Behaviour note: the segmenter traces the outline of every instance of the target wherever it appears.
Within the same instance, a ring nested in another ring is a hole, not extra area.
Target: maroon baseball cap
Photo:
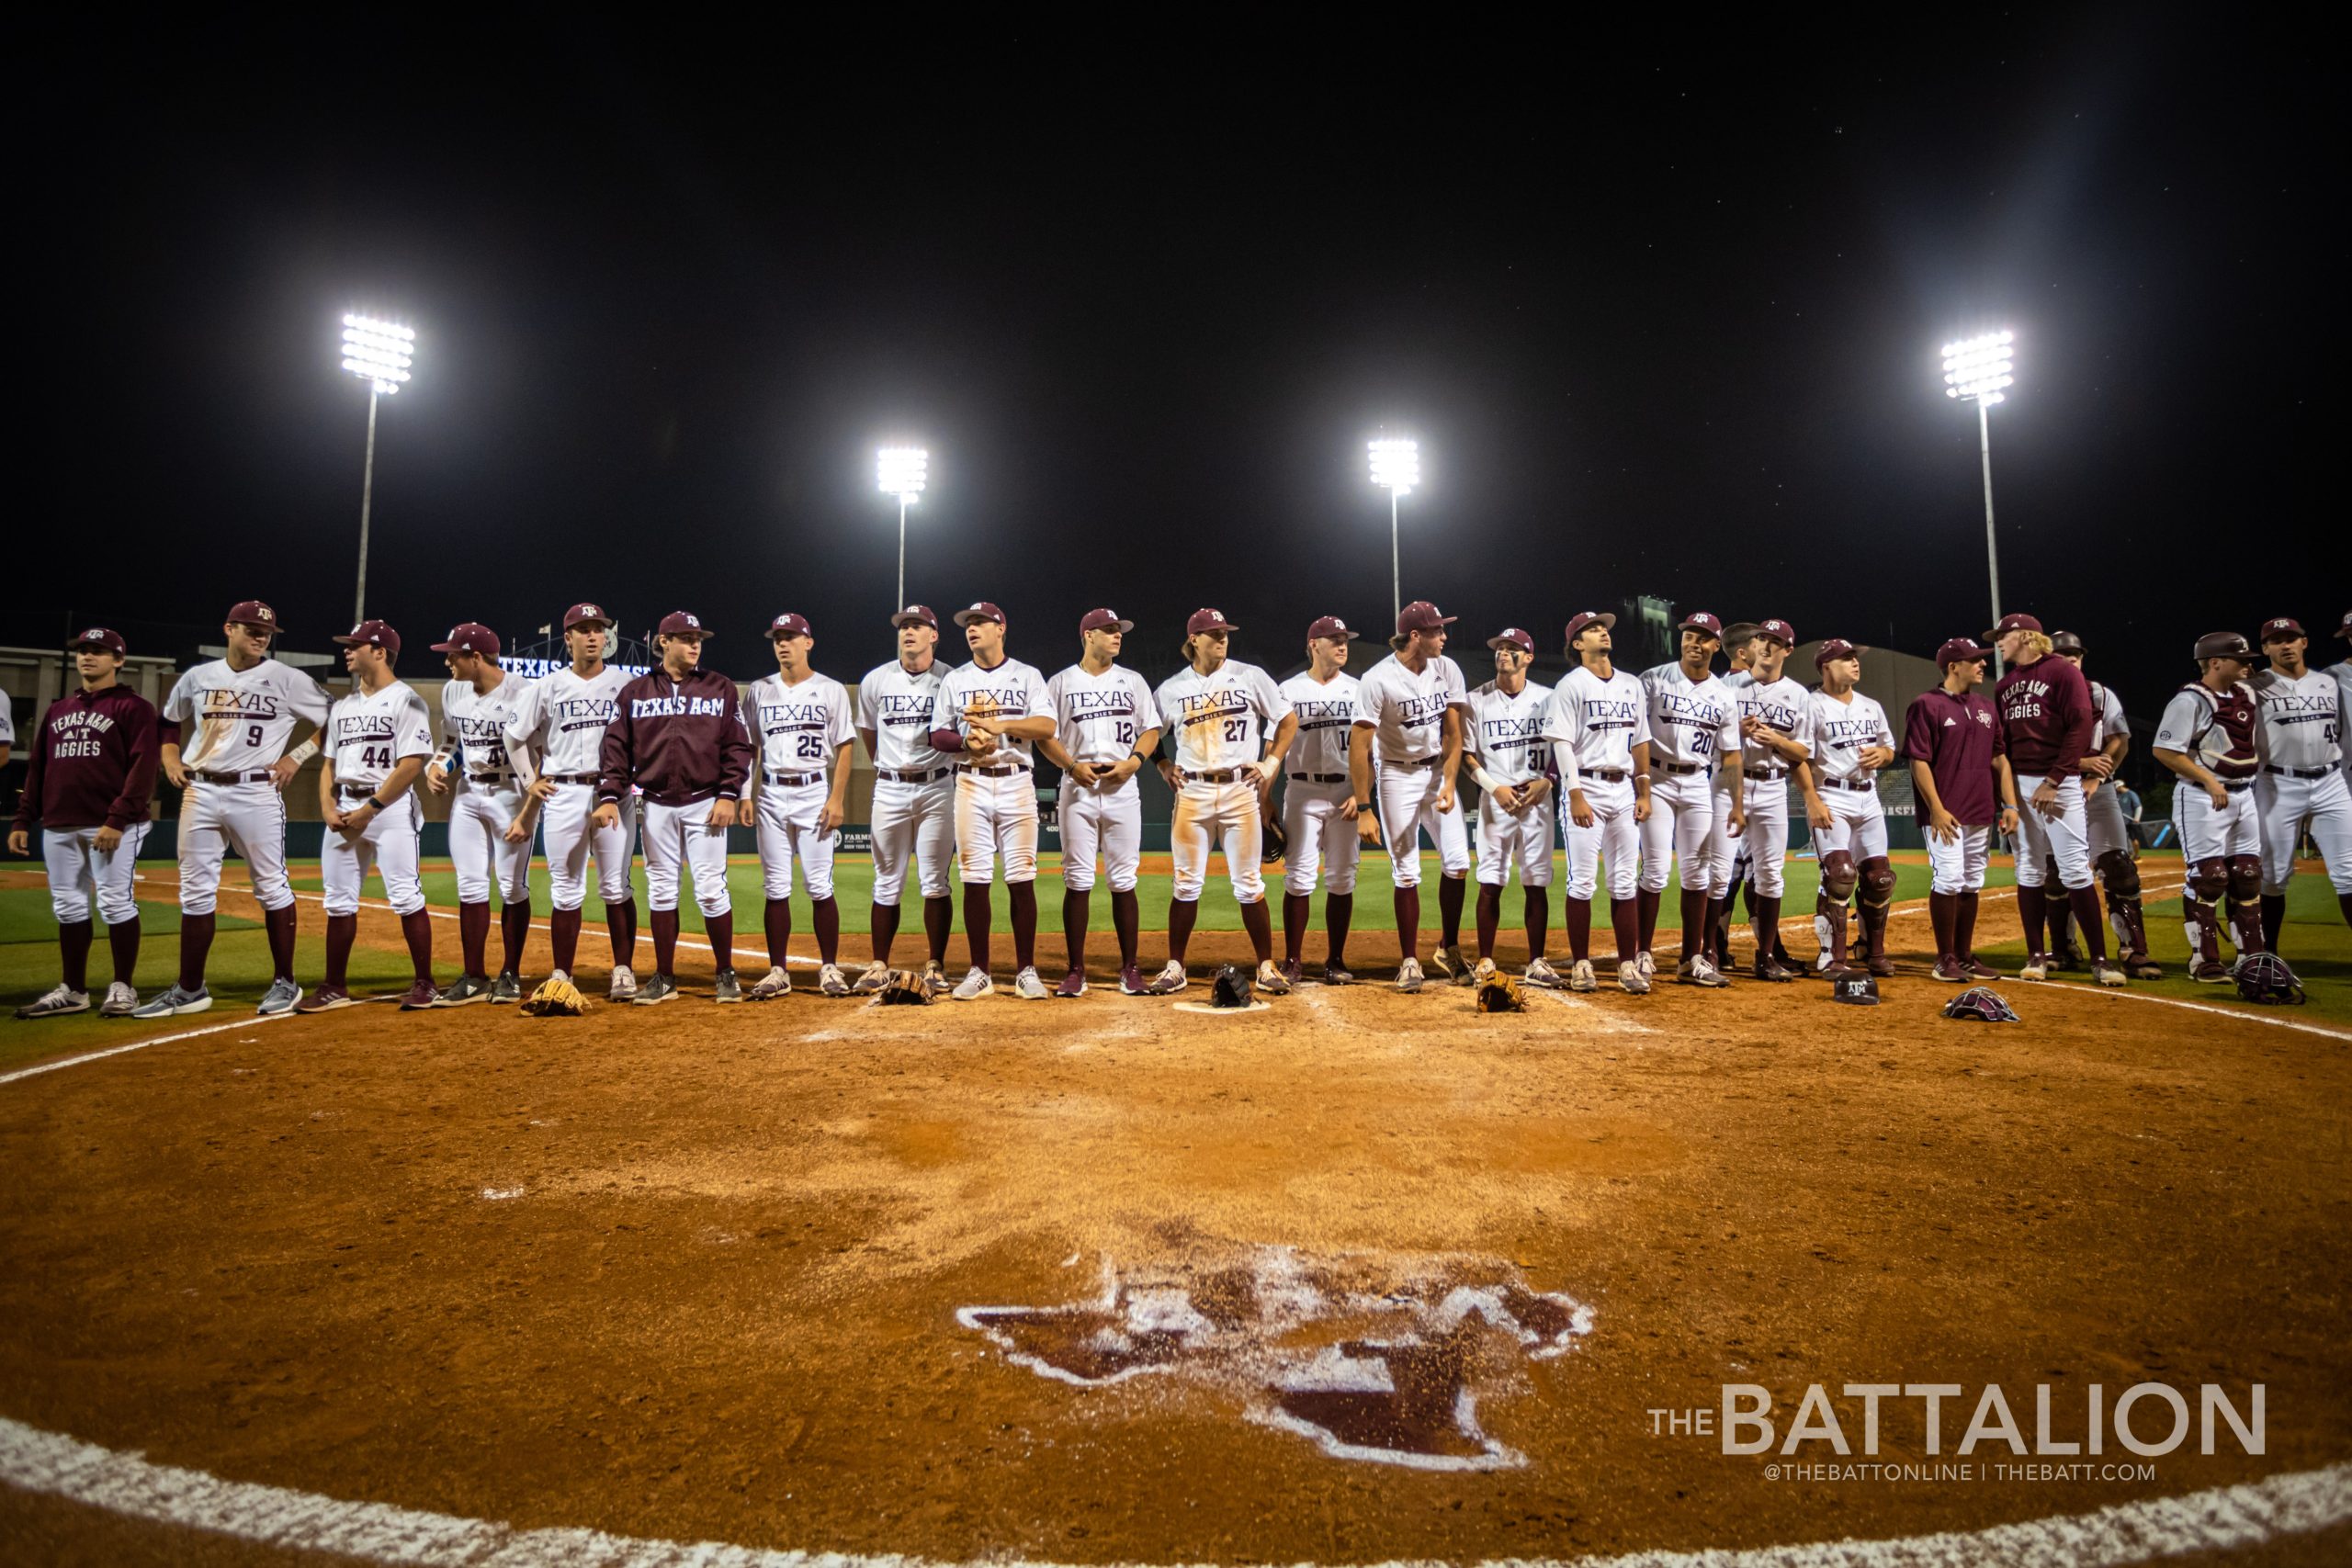
[[[712,635],[693,614],[683,611],[674,611],[664,616],[657,627],[657,634],[663,637],[686,636],[707,637]]]
[[[1186,626],[1186,637],[1219,631],[1230,632],[1240,629],[1224,617],[1221,612],[1213,608],[1202,608],[1194,612],[1188,619]]]
[[[1612,628],[1618,620],[1613,613],[1588,611],[1577,613],[1566,626],[1566,643],[1572,649],[1580,633],[1597,624],[1605,629]]]
[[[2043,627],[2036,616],[2021,613],[2012,613],[2002,617],[1997,626],[1983,635],[1983,640],[1992,642],[2009,631],[2022,630],[2033,633],[2042,633]]]
[[[1326,615],[1317,618],[1311,624],[1307,633],[1309,639],[1334,638],[1349,641],[1354,640],[1361,635],[1349,627],[1342,618],[1333,615]],[[2347,616],[2347,625],[2352,625],[2352,616]]]
[[[786,613],[775,616],[766,633],[770,641],[790,637],[813,637],[812,627],[805,617],[794,613]]]
[[[1755,625],[1752,636],[1766,637],[1780,642],[1786,648],[1792,649],[1796,643],[1792,628],[1787,621],[1777,619],[1768,619]]]
[[[273,609],[265,603],[258,601],[242,601],[232,606],[224,618],[224,622],[259,626],[274,632],[282,629]]]
[[[571,606],[564,615],[561,625],[567,630],[573,626],[591,624],[608,628],[615,624],[614,619],[596,604],[584,602]]]
[[[1001,626],[1006,624],[1006,617],[999,606],[989,602],[977,602],[965,609],[957,612],[951,617],[959,627],[967,627],[973,621],[990,621]]]
[[[1994,650],[1968,637],[1950,638],[1940,646],[1936,656],[1936,662],[1940,670],[1957,662],[1977,661],[1991,657]]]
[[[1512,626],[1487,639],[1487,646],[1493,649],[1514,649],[1532,658],[1535,652],[1534,640],[1531,633],[1521,628]]]
[[[401,649],[401,639],[398,633],[384,621],[378,619],[368,619],[358,623],[349,633],[336,635],[331,639],[335,643],[349,646],[373,645],[396,657]]]
[[[1678,626],[1678,631],[1682,630],[1697,629],[1719,639],[1723,637],[1724,627],[1715,615],[1702,612],[1694,612],[1684,618]]]
[[[1110,608],[1098,608],[1089,612],[1081,620],[1080,629],[1082,634],[1099,630],[1114,629],[1123,634],[1132,630],[1135,625],[1131,620],[1121,618]]]
[[[2266,644],[2271,641],[2306,637],[2307,634],[2299,623],[2291,617],[2277,617],[2266,622],[2261,628],[2258,640]]]
[[[479,623],[463,623],[450,629],[447,640],[431,645],[432,651],[449,652],[465,652],[494,660],[500,656],[501,641],[493,631]]]
[[[1418,632],[1437,630],[1459,618],[1442,615],[1433,603],[1416,600],[1405,605],[1398,614],[1396,622],[1396,635],[1404,636]]]
[[[1826,663],[1836,660],[1859,657],[1858,650],[1855,645],[1842,638],[1831,638],[1824,641],[1817,649],[1815,660],[1816,669],[1823,667]]]
[[[894,629],[902,628],[908,625],[918,624],[929,626],[935,631],[939,629],[939,623],[935,615],[929,607],[919,604],[911,604],[894,614],[890,619]]]
[[[99,648],[121,656],[127,656],[127,645],[119,634],[105,627],[92,627],[85,630],[67,642],[66,651],[76,651],[87,648]]]

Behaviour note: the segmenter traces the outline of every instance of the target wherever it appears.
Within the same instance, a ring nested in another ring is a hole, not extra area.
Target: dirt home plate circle
[[[35,1562],[115,1541],[134,1560],[279,1562],[313,1551],[376,1562],[858,1564],[1643,1561],[1723,1563],[2127,1562],[2194,1550],[2266,1562],[2334,1562],[2352,1527],[2352,1425],[2331,1397],[2352,1375],[2325,1282],[2344,1175],[2308,1164],[2351,1086],[2335,1043],[2222,1019],[2203,1041],[2151,1039],[2143,1010],[2091,992],[2036,993],[2029,1029],[1950,1024],[1900,987],[1874,1010],[1830,1008],[1803,1062],[1761,1029],[1721,1029],[1724,996],[1642,1010],[1546,991],[1518,1014],[1478,1015],[1468,994],[1314,987],[1216,1021],[1112,996],[1034,1010],[802,1003],[693,1015],[609,1007],[547,1024],[358,1006],[323,1019],[228,1020],[1,1077],[0,1533]],[[2093,1384],[2121,1478],[1992,1479],[2007,1440],[1978,1440],[1972,1481],[1940,1479],[1987,1388],[2002,1388],[2030,1450],[2044,1388],[2052,1440],[2081,1442]],[[1797,1463],[1838,1459],[1826,1438],[1781,1451],[1825,1386],[1855,1465],[1867,1456],[1851,1384],[1956,1384],[1930,1457],[1916,1397],[1883,1400],[1875,1461],[1920,1467],[1920,1481],[1797,1479]],[[1771,1450],[1736,1456],[1659,1413],[1723,1412],[1728,1388],[1769,1391]],[[2267,1389],[2261,1452],[2216,1418],[2214,1452],[2199,1451],[2206,1383],[2243,1419]],[[2167,1401],[2139,1384],[2176,1386],[2188,1404],[2187,1440],[2144,1461],[2120,1443],[2165,1436]],[[1240,933],[1203,933],[1204,957],[1240,957]],[[397,943],[392,917],[366,910],[364,941]]]

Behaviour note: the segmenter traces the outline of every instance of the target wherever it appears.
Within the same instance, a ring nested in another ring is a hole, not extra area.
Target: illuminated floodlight
[[[2014,384],[2013,333],[2007,330],[1945,344],[1943,365],[1947,396],[1955,399],[1972,399],[1988,404],[2004,401],[2004,389]]]
[[[375,393],[388,395],[395,393],[411,377],[415,334],[413,328],[353,313],[343,316],[343,369],[370,383]]]
[[[879,449],[877,466],[878,486],[881,492],[897,497],[902,505],[913,505],[926,487],[928,455],[926,449],[911,447],[885,447]]]
[[[1417,441],[1402,438],[1378,438],[1368,443],[1371,479],[1375,485],[1390,491],[1393,496],[1408,495],[1419,484],[1420,477]]]

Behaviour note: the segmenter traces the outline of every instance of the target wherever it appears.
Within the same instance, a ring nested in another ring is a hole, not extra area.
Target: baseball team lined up
[[[1861,650],[1836,637],[1819,644],[1810,687],[1785,669],[1798,638],[1787,622],[1682,618],[1679,658],[1636,674],[1612,661],[1613,614],[1581,611],[1564,628],[1572,668],[1555,688],[1532,681],[1535,637],[1513,626],[1487,638],[1494,676],[1473,688],[1447,649],[1455,618],[1419,600],[1400,610],[1384,659],[1351,674],[1358,632],[1329,615],[1306,627],[1306,669],[1284,682],[1233,654],[1238,627],[1212,607],[1188,618],[1182,671],[1155,687],[1118,660],[1133,622],[1099,608],[1079,622],[1080,658],[1050,677],[1010,652],[1006,612],[983,600],[951,615],[969,659],[941,658],[942,618],[920,604],[891,615],[896,653],[849,688],[814,668],[815,627],[797,613],[766,626],[776,671],[744,690],[703,661],[713,631],[684,610],[661,620],[655,668],[633,677],[604,661],[614,617],[587,602],[562,616],[569,664],[534,680],[503,669],[496,633],[467,622],[431,646],[449,670],[438,724],[396,671],[401,635],[374,618],[338,637],[352,688],[344,697],[269,654],[283,628],[269,604],[244,600],[224,617],[225,654],[182,674],[160,712],[119,682],[125,639],[96,626],[70,641],[81,683],[43,714],[9,847],[24,855],[39,825],[62,955],[62,981],[19,1017],[87,1011],[94,908],[114,964],[99,1012],[148,1020],[204,1010],[221,865],[233,846],[263,909],[274,975],[258,1011],[321,1013],[354,1004],[346,972],[369,872],[400,918],[414,971],[403,1009],[522,1001],[535,852],[549,867],[551,993],[575,994],[573,977],[592,861],[611,946],[610,1000],[650,1006],[675,999],[680,894],[689,882],[716,961],[715,1002],[785,997],[795,878],[809,897],[824,996],[885,991],[910,874],[922,903],[926,959],[911,984],[968,1002],[994,993],[991,886],[1006,883],[1017,998],[1082,997],[1093,883],[1107,880],[1124,993],[1176,996],[1213,853],[1220,852],[1253,951],[1256,990],[1280,997],[1306,980],[1313,894],[1324,893],[1322,984],[1351,983],[1345,956],[1363,851],[1387,851],[1402,992],[1493,979],[1503,891],[1515,867],[1522,889],[1529,985],[1595,991],[1591,908],[1605,879],[1617,987],[1649,993],[1659,907],[1679,879],[1680,983],[1713,989],[1732,984],[1731,906],[1744,899],[1755,943],[1747,976],[1783,984],[1801,973],[1780,939],[1793,784],[1819,863],[1812,974],[1862,987],[1896,973],[1885,930],[1895,881],[1876,774],[1906,764],[1926,828],[1939,981],[1995,978],[1973,947],[1977,902],[1998,833],[2010,841],[2030,981],[2044,979],[2079,938],[2099,985],[2153,977],[2133,847],[2112,783],[2131,734],[2114,692],[2086,680],[2082,641],[2019,613],[1939,649],[1939,682],[1909,704],[1900,736],[1860,684]],[[2249,956],[2275,951],[2295,849],[2308,832],[2352,922],[2352,790],[2342,738],[2352,662],[2314,671],[2302,626],[2284,617],[2246,637],[2208,633],[2156,729],[2186,861],[2185,923],[2195,979],[2226,984]],[[131,985],[141,939],[132,874],[158,770],[180,789],[178,979],[150,999]],[[283,789],[321,750],[325,972],[308,990],[299,982]],[[833,867],[856,740],[873,760],[871,956],[853,980],[842,963]],[[464,971],[438,987],[421,874],[422,789],[447,796]],[[1148,978],[1140,953],[1141,770],[1150,765],[1173,791],[1166,959]],[[1057,767],[1066,974],[1050,988],[1035,965],[1039,758]],[[746,987],[735,969],[727,830],[755,829],[767,971]],[[1566,972],[1548,956],[1555,844],[1566,846]],[[655,967],[640,981],[631,864],[643,855]],[[1439,939],[1422,960],[1422,840],[1438,859]],[[1283,956],[1277,961],[1263,866],[1282,863]],[[1462,953],[1461,920],[1475,868],[1476,960]],[[949,977],[957,881],[968,964]],[[1480,791],[1474,843],[1462,785]],[[502,956],[487,962],[495,893]]]

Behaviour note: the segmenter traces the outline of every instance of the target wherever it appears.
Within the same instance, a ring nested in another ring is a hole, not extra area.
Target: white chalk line
[[[217,1478],[204,1472],[157,1464],[0,1416],[0,1477],[14,1486],[154,1524],[196,1529],[277,1548],[334,1553],[385,1563],[514,1568],[593,1562],[605,1568],[940,1568],[944,1561],[910,1555],[762,1549],[621,1536],[579,1527],[523,1529],[495,1522]],[[2282,1536],[2306,1534],[2352,1519],[2352,1465],[2338,1465],[2182,1495],[2118,1504],[2084,1514],[1904,1539],[1806,1543],[1757,1549],[1646,1551],[1579,1561],[1588,1568],[1961,1568],[1963,1564],[2060,1562],[2110,1568],[2159,1557],[2251,1548]],[[1060,1568],[1029,1560],[992,1557],[989,1568]],[[1549,1560],[1514,1559],[1479,1568],[1539,1568]]]
[[[2133,991],[2128,987],[2101,987],[2069,982],[2052,983],[2052,988],[2091,994],[2120,999],[2160,1004],[2240,1021],[2310,1033],[2335,1040],[2352,1042],[2352,1032],[2283,1017]]]
[[[268,1024],[294,1015],[289,1012],[271,1015],[254,1015],[74,1055],[0,1074],[0,1086],[91,1062],[171,1043],[218,1033],[232,1029]]]

